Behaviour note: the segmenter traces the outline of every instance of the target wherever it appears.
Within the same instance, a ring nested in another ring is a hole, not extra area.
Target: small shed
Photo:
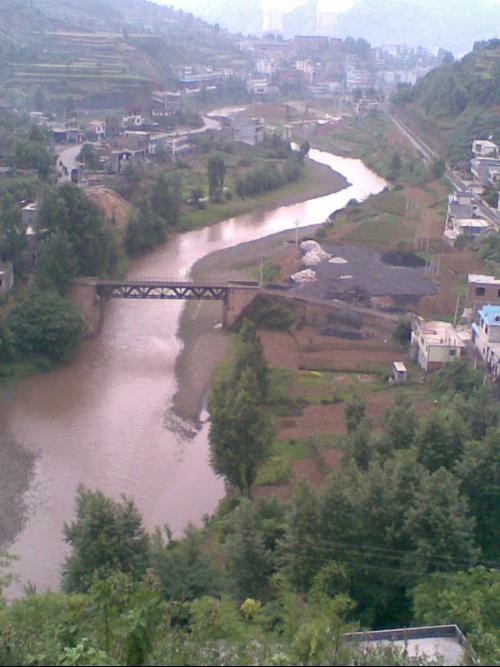
[[[393,380],[397,383],[403,383],[407,381],[408,373],[407,369],[404,363],[398,361],[394,361],[392,365],[392,373],[391,375]]]

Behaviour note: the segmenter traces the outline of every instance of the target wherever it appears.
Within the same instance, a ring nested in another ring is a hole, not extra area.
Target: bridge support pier
[[[238,287],[230,285],[225,299],[223,303],[223,328],[229,328],[234,325],[246,309],[260,292],[259,286],[246,286]]]
[[[70,298],[83,320],[85,325],[87,334],[91,335],[97,333],[101,327],[103,314],[103,307],[102,300],[97,291],[97,279],[89,278],[82,278],[73,280],[69,294]]]

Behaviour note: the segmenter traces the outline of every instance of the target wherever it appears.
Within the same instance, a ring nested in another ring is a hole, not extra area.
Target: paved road
[[[76,167],[78,162],[77,157],[82,149],[82,144],[71,144],[73,145],[59,147],[57,162],[57,170],[62,172],[62,175],[58,179],[58,185],[71,180],[71,170]],[[60,161],[67,171],[67,173],[61,168]]]

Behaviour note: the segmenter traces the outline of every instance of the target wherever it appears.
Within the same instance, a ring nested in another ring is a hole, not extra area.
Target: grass
[[[260,469],[254,486],[278,485],[289,480],[293,471],[293,463],[307,457],[311,453],[314,443],[311,439],[295,439],[281,440],[277,439],[273,444],[273,452],[271,457]]]

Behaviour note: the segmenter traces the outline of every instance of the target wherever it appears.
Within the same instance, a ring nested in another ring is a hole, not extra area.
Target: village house
[[[243,112],[233,114],[230,118],[230,120],[233,132],[233,140],[236,142],[243,143],[251,146],[255,146],[259,144],[264,140],[265,132],[265,128],[263,119],[251,116]]]
[[[250,95],[255,96],[263,96],[269,93],[269,86],[268,79],[262,77],[256,78],[254,77],[247,79],[246,84],[247,91]]]
[[[475,157],[498,158],[500,157],[499,147],[495,143],[490,140],[474,140],[472,146],[472,151]]]
[[[443,240],[453,247],[458,237],[464,235],[468,237],[476,237],[484,234],[490,230],[490,224],[482,217],[476,215],[478,201],[472,192],[456,191],[448,196],[448,205]]]
[[[468,279],[468,286],[467,305],[472,309],[472,313],[474,320],[477,314],[483,305],[500,305],[500,279],[490,275],[474,274],[469,274]]]
[[[466,343],[471,337],[470,331],[464,328],[453,326],[450,322],[436,321],[426,321],[418,319],[414,324],[411,339],[411,358],[418,363],[425,372],[437,370],[447,363],[463,355]]]
[[[492,374],[496,378],[500,376],[500,305],[484,305],[478,313],[478,321],[472,324],[472,339],[475,350],[483,360],[487,368]]]
[[[106,134],[106,125],[105,121],[97,120],[92,120],[87,125],[85,134],[87,139],[91,141],[101,141],[105,138]]]
[[[167,118],[172,116],[179,112],[181,107],[181,95],[180,91],[154,91],[152,94],[152,107],[151,114],[153,118]]]

